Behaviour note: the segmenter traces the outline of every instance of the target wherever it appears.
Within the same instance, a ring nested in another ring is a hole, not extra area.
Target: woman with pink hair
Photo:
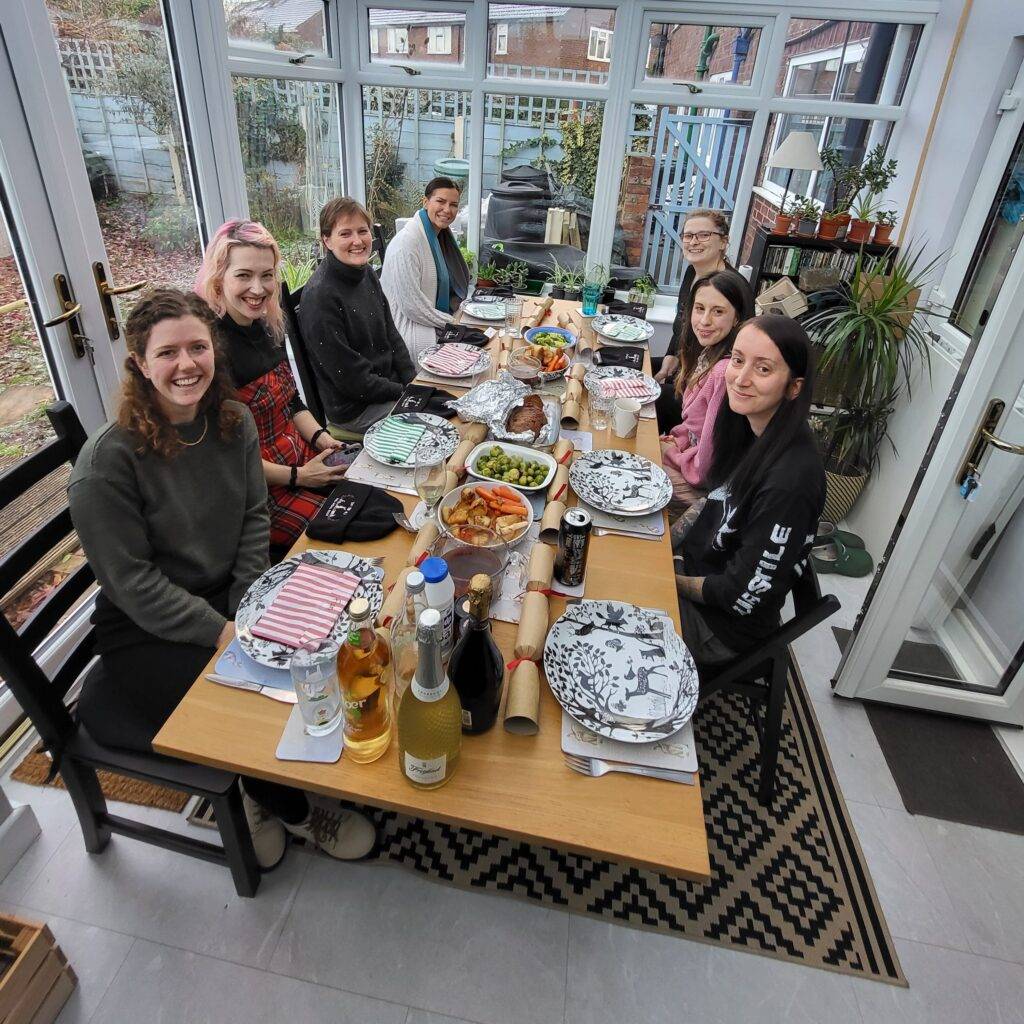
[[[263,225],[253,221],[231,220],[222,225],[210,240],[194,288],[219,317],[214,333],[228,360],[233,383],[255,419],[269,495],[271,548],[290,547],[319,509],[330,487],[344,475],[344,467],[330,467],[323,461],[330,451],[340,446],[306,408],[299,396],[283,344],[284,336],[278,273],[281,256],[276,241]]]

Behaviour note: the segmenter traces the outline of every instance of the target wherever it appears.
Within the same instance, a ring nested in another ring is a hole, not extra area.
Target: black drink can
[[[559,529],[557,550],[554,569],[555,578],[562,585],[568,587],[576,587],[584,582],[588,550],[592,525],[592,516],[584,509],[574,506],[563,513]]]

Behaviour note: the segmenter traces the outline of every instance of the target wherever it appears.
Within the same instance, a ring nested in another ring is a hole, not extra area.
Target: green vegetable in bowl
[[[562,335],[552,331],[542,331],[530,336],[530,343],[552,348],[559,348],[564,347],[567,343],[567,339]]]
[[[490,450],[479,457],[473,471],[481,476],[507,483],[527,487],[541,486],[548,473],[548,467],[539,462],[508,454],[497,446],[492,446]]]

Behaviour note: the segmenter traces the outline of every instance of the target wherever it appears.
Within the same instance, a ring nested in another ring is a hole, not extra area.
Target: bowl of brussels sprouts
[[[482,442],[472,450],[466,464],[470,475],[479,479],[501,482],[524,492],[535,492],[547,487],[555,473],[557,465],[552,456],[523,446],[498,441]]]

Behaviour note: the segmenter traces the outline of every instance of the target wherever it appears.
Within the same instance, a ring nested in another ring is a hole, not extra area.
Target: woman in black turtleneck
[[[329,421],[334,426],[360,433],[387,414],[416,373],[405,343],[395,326],[387,301],[374,271],[367,265],[372,251],[372,223],[366,210],[354,200],[346,197],[331,200],[320,213],[321,240],[328,252],[303,289],[298,316]]]
[[[208,247],[196,283],[196,289],[219,316],[213,332],[225,356],[238,397],[248,406],[256,423],[265,477],[268,485],[272,548],[290,548],[318,510],[331,486],[344,475],[344,468],[324,465],[324,457],[339,445],[308,411],[299,397],[282,342],[283,330],[278,278],[280,255],[275,241],[262,225],[255,222],[229,221],[216,232]]]

